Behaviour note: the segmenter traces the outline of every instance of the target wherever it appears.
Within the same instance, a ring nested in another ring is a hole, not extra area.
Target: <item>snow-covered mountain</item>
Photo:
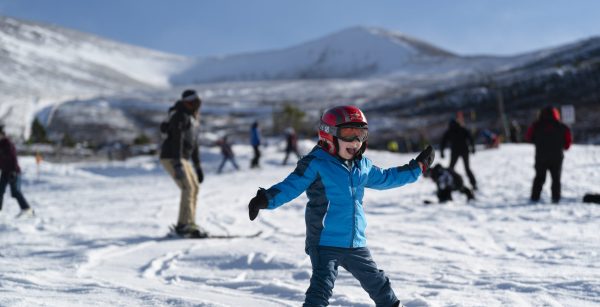
[[[435,72],[453,69],[457,64],[465,62],[463,58],[427,43],[396,32],[370,27],[352,27],[312,41],[280,50],[198,59],[196,64],[189,69],[173,77],[173,82],[179,84],[244,80],[318,79],[331,78],[359,78],[398,72],[406,74],[421,73],[435,67]],[[497,58],[477,58],[478,64],[490,66],[490,62],[496,62]]]
[[[488,113],[478,125],[489,126],[495,117],[496,95],[490,84],[504,88],[508,107],[515,101],[519,106],[520,118],[527,120],[538,106],[560,98],[574,104],[593,104],[597,86],[594,82],[600,56],[600,40],[592,39],[507,57],[458,55],[402,34],[372,27],[354,27],[295,46],[280,50],[198,59],[192,59],[131,46],[68,29],[0,17],[0,120],[12,135],[26,137],[33,117],[40,116],[56,136],[75,127],[105,127],[111,139],[126,140],[155,128],[161,114],[159,109],[177,98],[183,88],[195,87],[204,99],[203,114],[211,128],[222,129],[222,124],[241,127],[250,117],[270,119],[272,111],[290,103],[300,107],[314,117],[324,108],[338,104],[354,104],[362,106],[376,116],[387,115],[390,119],[380,118],[374,122],[373,129],[390,127],[397,133],[408,133],[443,122],[457,110],[477,110]],[[87,128],[78,130],[84,139],[88,130],[95,137],[103,136]],[[564,88],[565,81],[571,80],[568,91],[557,92],[551,89]],[[135,101],[137,112],[132,112],[131,101]],[[593,113],[595,109],[586,108],[583,112]],[[120,124],[111,114],[119,114]],[[60,120],[52,125],[51,119]],[[585,128],[592,133],[597,130]]]
[[[170,75],[189,65],[189,60],[185,57],[173,55],[124,44],[68,29],[0,16],[0,100],[0,119],[9,129],[20,132],[26,129],[36,111],[49,104],[69,99],[155,88],[168,88]]]

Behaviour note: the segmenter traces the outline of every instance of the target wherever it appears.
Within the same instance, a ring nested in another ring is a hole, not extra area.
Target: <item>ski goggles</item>
[[[356,140],[360,142],[365,142],[368,138],[368,129],[366,128],[350,127],[342,127],[337,129],[337,133],[336,136],[341,140],[345,142],[352,142]]]

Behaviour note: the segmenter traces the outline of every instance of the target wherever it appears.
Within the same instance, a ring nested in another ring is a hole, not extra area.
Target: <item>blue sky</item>
[[[554,0],[539,1],[527,0],[423,0],[417,1],[385,0],[151,0],[0,0],[0,15],[54,24],[141,46],[178,54],[196,56],[219,55],[283,48],[323,36],[345,28],[359,25],[380,27],[404,33],[450,51],[465,55],[486,54],[508,55],[566,43],[600,34],[600,1]]]

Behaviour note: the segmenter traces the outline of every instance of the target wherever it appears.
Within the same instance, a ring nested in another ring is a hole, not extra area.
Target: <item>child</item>
[[[437,164],[430,170],[430,174],[425,176],[430,176],[432,180],[436,183],[437,187],[437,194],[439,202],[443,203],[447,201],[452,200],[452,191],[459,191],[467,196],[467,202],[475,198],[472,191],[464,186],[462,177],[452,169],[441,167],[443,166],[439,164]]]
[[[367,146],[368,129],[367,120],[361,110],[354,106],[339,106],[328,110],[323,114],[319,128],[319,143],[311,152],[299,161],[295,170],[283,181],[266,190],[261,188],[249,204],[249,216],[251,221],[255,219],[260,209],[274,209],[292,200],[306,190],[309,201],[305,212],[306,230],[306,246],[305,250],[310,257],[312,265],[312,275],[303,306],[327,306],[337,275],[337,269],[340,265],[358,279],[361,285],[378,306],[399,306],[400,302],[395,295],[385,274],[377,268],[366,245],[365,229],[366,223],[362,201],[365,187],[376,189],[387,189],[401,186],[416,181],[421,173],[429,167],[435,156],[430,145],[414,160],[404,166],[382,169],[372,164],[370,160],[363,156]]]

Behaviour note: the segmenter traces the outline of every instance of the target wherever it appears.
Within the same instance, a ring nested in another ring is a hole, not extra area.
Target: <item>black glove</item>
[[[435,152],[432,147],[433,146],[429,145],[414,159],[418,162],[422,162],[423,166],[422,172],[424,173],[428,171],[434,160],[435,156]]]
[[[199,184],[200,183],[202,183],[204,178],[204,176],[202,168],[199,165],[195,167],[196,172]]]
[[[12,172],[10,172],[8,178],[10,183],[16,182],[18,175],[18,173],[14,171]]]
[[[260,209],[264,209],[267,208],[268,204],[268,200],[266,196],[266,190],[262,188],[260,188],[257,192],[256,196],[250,200],[250,202],[248,206],[249,210],[249,217],[252,222],[255,218],[256,218],[258,214]]]
[[[179,162],[174,162],[173,165],[175,177],[175,179],[179,180],[183,180],[185,178],[185,174],[183,169],[183,165]]]

